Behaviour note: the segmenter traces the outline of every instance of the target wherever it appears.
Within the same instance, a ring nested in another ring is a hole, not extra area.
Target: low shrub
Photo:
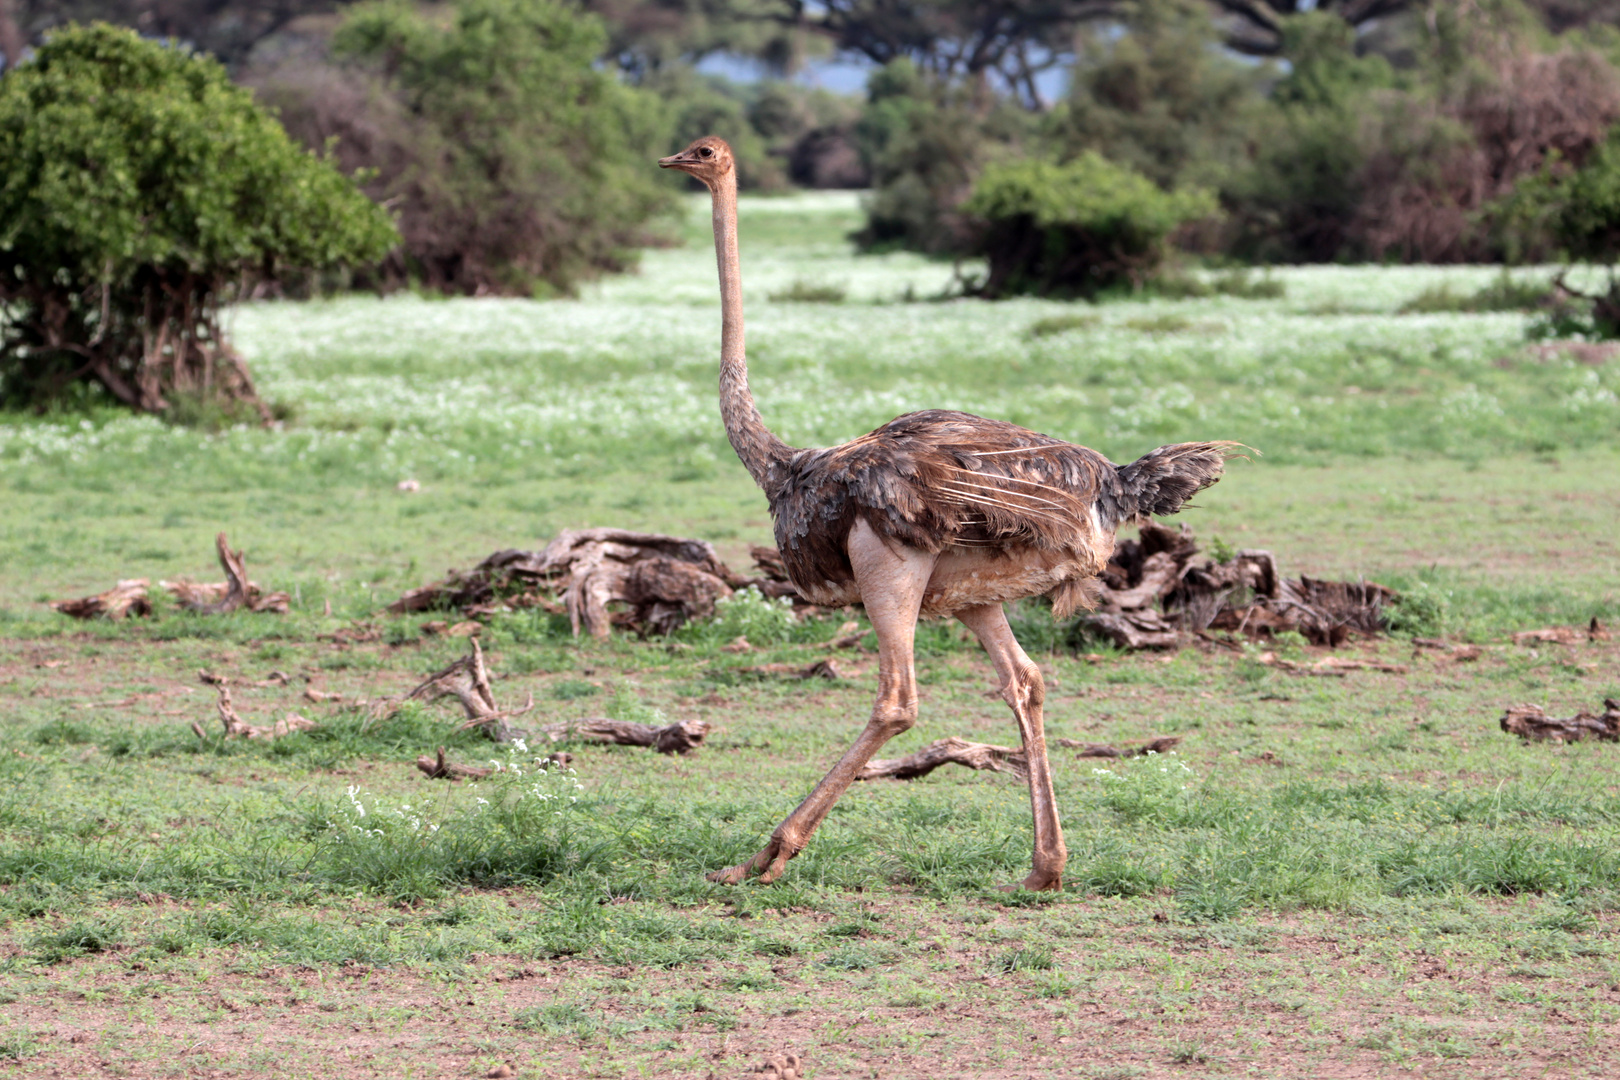
[[[1213,194],[1200,188],[1165,192],[1144,176],[1088,151],[1065,165],[1034,159],[988,166],[962,208],[978,226],[977,250],[989,259],[989,275],[979,291],[991,298],[1024,293],[1051,296],[1089,296],[1120,287],[1139,288],[1157,271],[1169,249],[1171,233],[1190,222],[1215,216],[1218,208]]]

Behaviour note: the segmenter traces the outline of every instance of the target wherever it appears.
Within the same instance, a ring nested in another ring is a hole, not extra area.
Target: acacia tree
[[[295,145],[247,91],[232,85],[220,63],[99,23],[55,31],[32,58],[0,78],[0,307],[0,402],[41,405],[76,384],[95,383],[117,400],[142,412],[168,412],[179,397],[259,403],[248,370],[221,333],[220,306],[239,290],[292,271],[321,270],[380,259],[398,239],[389,218],[327,160]]]
[[[343,0],[0,0],[0,49],[6,49],[4,22],[8,6],[20,41],[38,41],[56,27],[100,21],[130,27],[150,38],[173,38],[211,54],[232,68],[240,64],[259,41],[281,30],[300,16],[330,12]]]
[[[1357,29],[1376,20],[1388,17],[1418,6],[1418,0],[1207,0],[1224,17],[1227,25],[1226,44],[1236,51],[1255,56],[1278,56],[1283,54],[1285,46],[1285,23],[1290,17],[1314,11],[1334,15]]]

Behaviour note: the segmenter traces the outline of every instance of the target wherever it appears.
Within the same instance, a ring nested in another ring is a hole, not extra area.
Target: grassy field
[[[708,719],[716,730],[691,757],[576,745],[571,775],[453,729],[449,708],[412,708],[379,726],[354,707],[305,700],[306,687],[366,698],[402,692],[465,648],[378,610],[404,589],[505,546],[536,546],[561,527],[614,523],[709,537],[734,564],[770,533],[762,502],[726,445],[712,401],[717,331],[712,262],[697,221],[688,247],[646,253],[642,272],[560,303],[357,298],[242,308],[233,324],[266,393],[292,410],[285,430],[174,428],[100,413],[0,420],[0,1076],[481,1076],[503,1062],[525,1077],[736,1077],[776,1050],[801,1053],[814,1077],[1616,1075],[1620,1064],[1620,767],[1612,744],[1519,747],[1495,726],[1504,706],[1530,700],[1565,715],[1620,694],[1620,645],[1513,646],[1511,630],[1620,618],[1620,365],[1527,345],[1525,316],[1395,313],[1424,289],[1488,284],[1492,270],[1314,268],[1277,272],[1282,299],[1148,299],[1097,306],[945,301],[953,268],[904,256],[854,258],[841,238],[857,217],[847,196],[745,201],[742,225],[756,388],[766,419],[799,444],[841,440],[909,408],[949,405],[1006,417],[1126,457],[1177,438],[1234,437],[1260,449],[1181,518],[1205,539],[1274,549],[1286,572],[1371,577],[1421,598],[1422,631],[1483,646],[1472,662],[1395,637],[1355,649],[1405,670],[1311,677],[1260,664],[1255,650],[1129,656],[1073,640],[1033,608],[1016,625],[1049,674],[1049,732],[1092,742],[1183,735],[1178,754],[1110,765],[1060,752],[1054,768],[1071,850],[1067,892],[1052,898],[998,892],[1029,864],[1028,796],[1007,776],[950,771],[855,789],[779,885],[726,890],[701,877],[752,852],[863,724],[877,680],[873,658],[842,653],[840,682],[772,681],[745,668],[820,657],[839,620],[792,625],[746,602],[670,641],[577,643],[551,617],[500,616],[484,631],[501,703],[537,702],[524,724],[583,717]],[[259,582],[296,595],[288,617],[159,615],[136,625],[71,624],[41,604],[133,576],[214,578],[212,536],[227,530]],[[1016,738],[984,661],[953,625],[929,625],[920,637],[923,720],[895,752],[950,734],[1003,744]],[[239,711],[259,724],[297,709],[321,727],[264,745],[198,740],[190,723],[217,724],[200,668],[232,678]],[[508,766],[478,785],[423,781],[411,761],[441,744],[458,760]],[[796,286],[845,293],[838,304],[786,301]],[[738,656],[720,649],[741,631],[765,651]]]

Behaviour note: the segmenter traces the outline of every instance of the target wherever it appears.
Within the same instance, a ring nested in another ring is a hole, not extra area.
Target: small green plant
[[[39,935],[33,940],[40,962],[49,964],[84,955],[105,952],[113,948],[123,940],[123,933],[118,927],[99,922],[74,922],[60,930]]]
[[[1119,814],[1128,821],[1166,824],[1176,819],[1187,802],[1196,776],[1192,769],[1173,752],[1162,754],[1150,752],[1142,756],[1126,760],[1108,768],[1094,768],[1091,773],[1100,783],[1099,798],[1103,805]]]
[[[770,293],[768,298],[774,302],[790,302],[835,304],[844,302],[847,297],[847,287],[840,285],[812,282],[796,278],[788,288]]]
[[[588,681],[577,679],[568,679],[552,684],[549,691],[551,697],[558,700],[575,700],[596,695],[603,689],[598,685]]]
[[[755,645],[778,644],[789,640],[796,624],[791,601],[788,597],[767,598],[755,588],[746,588],[717,601],[715,618],[706,628],[710,637],[728,641],[740,636]]]
[[[1462,313],[1476,313],[1536,310],[1548,306],[1553,296],[1553,288],[1547,282],[1513,278],[1505,269],[1495,281],[1469,294],[1456,293],[1448,282],[1430,287],[1398,308],[1399,314]]]
[[[39,1049],[31,1032],[13,1030],[0,1036],[0,1061],[21,1061],[34,1055]]]
[[[1420,580],[1399,593],[1385,610],[1384,616],[1385,624],[1391,633],[1414,637],[1435,637],[1445,631],[1451,600],[1450,593],[1427,581]]]
[[[1050,971],[1055,967],[1054,950],[1050,945],[1032,945],[1021,947],[1002,953],[993,964],[994,970],[1007,973],[1026,971]]]
[[[588,1035],[598,1026],[594,1017],[581,1005],[571,1002],[555,1002],[550,1004],[520,1010],[513,1016],[513,1026],[520,1030],[552,1034]]]
[[[1026,330],[1026,336],[1032,340],[1077,330],[1093,328],[1099,324],[1101,318],[1094,314],[1066,314],[1039,319]]]

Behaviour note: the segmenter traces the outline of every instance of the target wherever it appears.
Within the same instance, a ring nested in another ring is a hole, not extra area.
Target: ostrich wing
[[[856,519],[863,518],[881,536],[909,547],[935,553],[950,545],[1068,551],[1083,558],[1120,517],[1122,491],[1115,466],[1098,453],[1005,423],[958,412],[935,410],[904,415],[865,436],[837,447],[800,452],[791,464],[786,485],[772,501],[778,544],[792,580],[810,583],[849,581],[846,538]]]

